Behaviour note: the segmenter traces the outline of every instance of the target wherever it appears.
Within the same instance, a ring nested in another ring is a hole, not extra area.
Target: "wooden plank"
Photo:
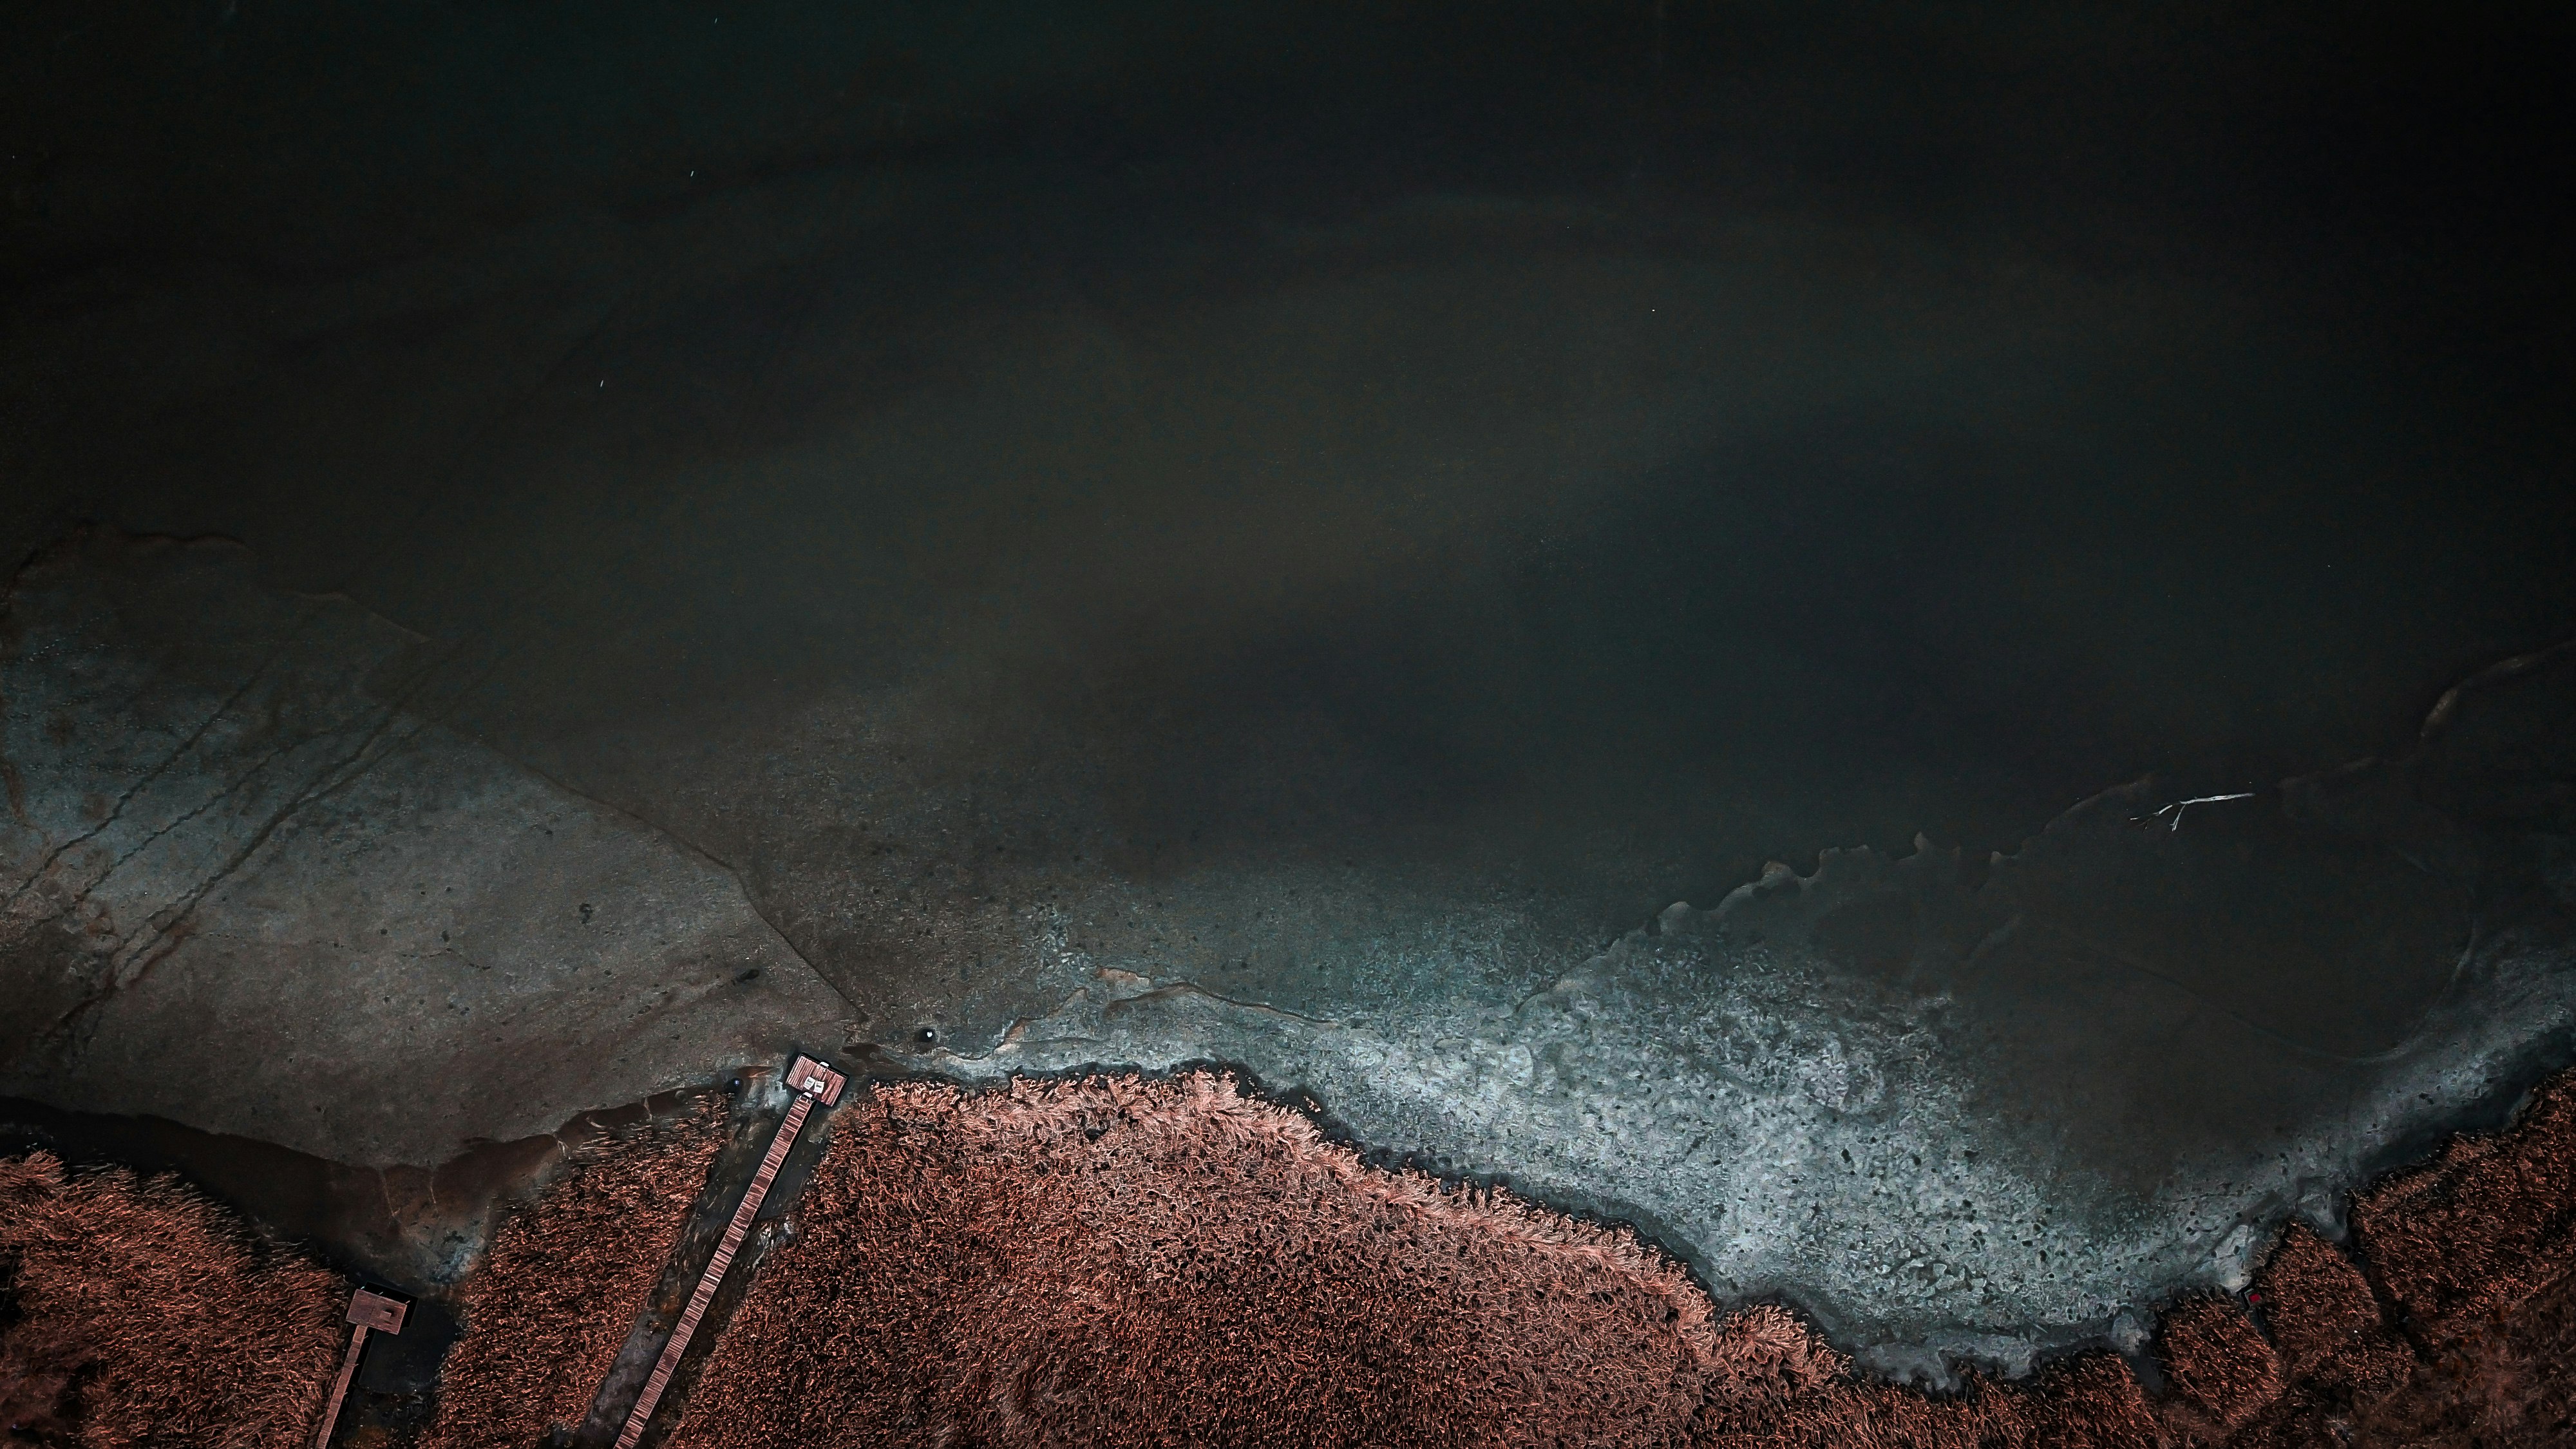
[[[810,1058],[799,1055],[789,1069],[787,1080],[796,1094],[636,1400],[617,1439],[615,1449],[636,1449],[700,1322],[721,1285],[814,1106],[835,1104],[847,1082],[845,1076]]]
[[[352,1328],[351,1338],[328,1399],[315,1440],[315,1449],[328,1448],[370,1330],[399,1334],[407,1317],[408,1305],[398,1299],[361,1287],[355,1291],[345,1315]]]

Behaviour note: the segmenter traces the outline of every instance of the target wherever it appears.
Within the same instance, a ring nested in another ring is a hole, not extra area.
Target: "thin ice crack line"
[[[252,672],[176,748],[119,796],[108,813],[97,825],[70,838],[50,852],[0,905],[0,910],[12,906],[68,852],[114,826],[136,796],[192,751],[214,725],[233,711],[293,643],[319,609],[310,603],[301,607],[296,623]]]
[[[188,921],[211,890],[234,873],[289,820],[313,804],[336,793],[394,752],[389,749],[368,760],[367,755],[398,719],[406,717],[407,706],[443,664],[444,658],[427,663],[408,683],[401,697],[389,703],[357,748],[324,774],[324,783],[296,798],[270,817],[224,865],[177,904],[154,914],[168,918],[113,957],[98,986],[50,1025],[43,1039],[51,1047],[77,1031],[81,1021],[106,999],[141,982],[168,952],[143,956]],[[414,715],[420,722],[399,741],[406,743],[431,721]],[[141,960],[141,967],[129,976],[125,968]]]
[[[2197,988],[2057,926],[2041,921],[2038,928],[2117,966],[2159,982],[2233,1024],[2294,1051],[2341,1065],[2368,1066],[2399,1060],[2418,1049],[2418,1034],[2411,1031],[2392,1048],[2365,1055],[2344,1054],[2306,1044],[2284,1033],[2266,1027],[2222,1005]],[[2418,1020],[2443,1005],[2454,991],[2477,947],[2474,932],[2440,992],[2421,1009]]]
[[[538,766],[501,749],[483,737],[434,714],[428,717],[503,761],[564,794],[633,823],[677,846],[731,878],[746,909],[806,971],[862,1018],[866,1009],[826,974],[763,908],[742,870],[692,838],[638,811],[588,792]],[[483,684],[526,642],[520,639],[493,656],[475,683],[453,692],[452,699],[461,700]],[[499,637],[501,626],[495,622],[458,639],[423,675],[443,666],[477,636]],[[561,580],[540,580],[502,602],[505,609],[513,609],[561,584]],[[620,557],[631,557],[639,547],[631,544]]]
[[[1130,996],[1116,998],[1102,1004],[1102,1014],[1137,1003],[1155,1001],[1182,996],[1194,996],[1223,1005],[1316,1026],[1334,1029],[1347,1029],[1350,1023],[1311,1016],[1265,1003],[1232,998],[1206,989],[1193,982],[1184,981],[1156,987]]]
[[[665,1025],[674,1015],[684,1015],[733,984],[728,976],[685,989],[665,988],[665,998],[639,1011],[611,1035],[609,1042],[622,1042]]]
[[[2198,804],[2222,803],[2253,798],[2255,793],[2250,791],[2192,797],[2169,803],[2152,812],[2150,818],[2161,818],[2170,813],[2169,832],[2178,832],[2184,816],[2190,806]]]
[[[314,737],[308,736],[269,752],[253,767],[199,804],[155,830],[111,863],[108,868],[81,889],[57,916],[76,910],[129,863],[154,844],[214,807],[232,798],[279,759],[311,743]]]
[[[179,900],[154,913],[158,922],[111,957],[96,986],[56,1019],[43,1036],[48,1045],[58,1045],[77,1032],[83,1020],[108,999],[141,983],[168,951],[145,955],[167,940],[192,917],[204,898],[262,847],[284,823],[326,792],[327,787],[308,791],[272,814],[221,866]],[[373,746],[399,711],[390,709],[361,742],[358,749],[333,768],[340,769],[360,758]]]
[[[1041,1015],[1016,1018],[991,1050],[970,1057],[946,1050],[938,1055],[962,1067],[989,1064],[1006,1051],[1027,1051],[1042,1047],[1072,1044],[1099,1044],[1104,1038],[1079,1034],[1031,1039],[1024,1034],[1033,1026],[1058,1019],[1077,1002],[1091,998],[1089,986],[1078,986],[1053,1008]],[[1100,1004],[1101,1015],[1130,1004],[1189,995],[1234,1008],[1287,1019],[1341,1033],[1367,1033],[1365,1024],[1307,1016],[1282,1008],[1220,995],[1190,982],[1178,982],[1131,996],[1114,998]]]
[[[112,966],[107,990],[100,993],[96,1001],[140,984],[179,944],[171,938],[195,913],[207,895],[236,872],[294,817],[364,776],[418,733],[419,726],[397,739],[394,745],[367,759],[367,753],[383,735],[398,711],[388,711],[388,718],[340,765],[341,776],[291,802],[263,825],[260,830],[215,873],[189,894],[166,923],[154,926],[145,938],[129,945]],[[124,969],[131,964],[137,968],[128,976]],[[151,949],[167,942],[166,949]]]
[[[2576,650],[2576,639],[2567,639],[2526,654],[2511,657],[2488,666],[2446,690],[2426,717],[2419,729],[2419,741],[2429,742],[2444,727],[2463,701],[2471,692],[2488,687],[2540,667],[2562,654]]]
[[[434,961],[444,958],[452,959],[476,970],[488,972],[495,969],[448,944],[429,950],[395,948],[389,953],[396,959],[408,962]],[[199,932],[194,939],[245,944],[266,942],[274,944],[275,938],[230,931],[209,929]],[[306,936],[286,938],[285,945],[317,949],[326,942],[321,938]],[[334,940],[327,943],[336,947],[339,943]]]
[[[130,944],[117,963],[119,970],[141,958],[144,952],[191,917],[206,895],[235,873],[281,829],[310,806],[333,795],[394,752],[390,749],[374,751],[403,713],[390,706],[352,752],[322,772],[322,781],[272,814],[224,864],[181,900],[166,925],[155,926],[143,940]],[[420,728],[416,726],[397,743],[406,742]],[[155,915],[173,912],[170,906]]]
[[[1964,971],[1978,965],[1991,952],[2008,942],[2026,920],[2026,912],[2016,912],[2008,919],[1987,933],[1962,961],[1960,969]]]
[[[742,870],[686,835],[636,810],[589,793],[538,767],[518,759],[478,740],[478,745],[557,791],[625,820],[658,837],[670,842],[731,879],[745,908],[793,958],[855,1013],[865,1016],[865,1009],[817,966],[760,905]]]
[[[337,768],[342,776],[304,794],[277,811],[227,861],[174,906],[155,914],[164,918],[138,940],[131,942],[112,960],[99,989],[68,1012],[47,1036],[57,1040],[75,1031],[88,1012],[115,995],[140,985],[177,947],[176,932],[192,918],[206,896],[235,873],[293,818],[354,780],[394,752],[389,748],[366,760],[367,752],[381,739],[398,711],[388,710],[387,717]]]

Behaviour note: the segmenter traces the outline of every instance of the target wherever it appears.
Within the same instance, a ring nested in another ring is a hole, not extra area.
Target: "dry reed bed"
[[[141,1179],[124,1171],[70,1173],[50,1154],[0,1160],[0,1427],[11,1440],[117,1449],[149,1444],[234,1449],[297,1444],[311,1438],[343,1346],[347,1281],[247,1232],[230,1215],[170,1178]]]
[[[678,1449],[858,1446],[1591,1444],[1948,1449],[2060,1446],[2568,1445],[2576,1432],[2576,1073],[2549,1083],[2507,1132],[2456,1141],[2432,1162],[2381,1184],[2355,1205],[2353,1252],[2294,1227],[2258,1275],[2263,1327],[2225,1298],[2189,1299],[2168,1311],[2158,1344],[2170,1384],[2151,1400],[2116,1359],[2078,1357],[2025,1384],[1978,1382],[1942,1398],[1863,1381],[1792,1314],[1764,1305],[1721,1316],[1676,1266],[1633,1238],[1489,1193],[1368,1167],[1296,1113],[1244,1097],[1222,1076],[1022,1083],[980,1096],[926,1083],[880,1088],[845,1107],[790,1242],[769,1257],[671,1442]],[[286,1447],[306,1441],[337,1356],[345,1281],[253,1236],[177,1183],[116,1172],[74,1174],[43,1154],[0,1162],[0,1419],[13,1443]],[[726,1131],[713,1108],[582,1152],[504,1228],[460,1298],[468,1331],[448,1358],[435,1445],[527,1449],[582,1414],[656,1275]]]
[[[2344,1251],[2301,1228],[2288,1233],[2261,1275],[2269,1337],[2228,1299],[2189,1299],[2169,1311],[2159,1343],[2170,1386],[2152,1401],[2114,1358],[2082,1356],[2021,1385],[1977,1381],[1941,1398],[1854,1379],[1845,1361],[1785,1310],[1758,1305],[1723,1317],[1675,1265],[1625,1233],[1577,1222],[1510,1198],[1368,1167],[1298,1113],[1249,1099],[1219,1075],[1017,1083],[984,1095],[926,1083],[881,1088],[844,1108],[790,1244],[772,1255],[721,1343],[672,1443],[675,1449],[864,1445],[1346,1445],[2069,1446],[2569,1443],[2570,1275],[2576,1247],[2576,1076],[2552,1082],[2507,1133],[2458,1141],[2435,1163],[2382,1185],[2355,1210],[2358,1238],[2387,1294]],[[661,1212],[675,1219],[698,1182],[685,1170],[670,1177]],[[660,1260],[637,1247],[622,1272],[645,1281]],[[542,1332],[546,1315],[510,1310],[514,1332]],[[450,1371],[460,1404],[488,1392]]]

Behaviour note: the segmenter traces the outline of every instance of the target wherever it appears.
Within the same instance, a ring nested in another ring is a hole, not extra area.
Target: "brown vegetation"
[[[2276,1252],[2258,1286],[2290,1387],[2232,1441],[2245,1449],[2365,1445],[2550,1449],[2576,1443],[2576,1220],[2576,1072],[2545,1085],[2513,1128],[2493,1136],[2456,1138],[2433,1162],[2390,1179],[2359,1199],[2353,1214],[2358,1265],[2312,1234],[2294,1231]]]
[[[425,1443],[455,1449],[534,1449],[553,1429],[578,1427],[661,1273],[726,1135],[721,1102],[710,1098],[689,1116],[585,1147],[572,1155],[538,1199],[505,1222],[457,1297],[465,1330],[442,1369],[439,1412]]]
[[[144,1444],[232,1449],[280,1449],[310,1441],[344,1344],[348,1284],[337,1275],[243,1233],[231,1217],[168,1178],[140,1180],[128,1172],[70,1173],[48,1153],[0,1161],[0,1429],[10,1442],[120,1449]]]
[[[980,1098],[929,1085],[883,1089],[844,1112],[823,1168],[799,1208],[800,1241],[774,1255],[723,1339],[674,1442],[697,1448],[824,1442],[955,1444],[1681,1443],[1713,1380],[1791,1392],[1822,1376],[1810,1342],[1767,1316],[1748,1334],[1717,1334],[1708,1302],[1676,1267],[1628,1237],[1533,1210],[1501,1194],[1445,1189],[1427,1177],[1371,1171],[1295,1113],[1242,1098],[1223,1078],[1196,1074],[1170,1083],[1124,1078],[1015,1086]]]
[[[2257,1284],[2270,1335],[2227,1298],[2190,1298],[2168,1313],[2158,1345],[2169,1386],[2153,1401],[2115,1358],[2081,1357],[2022,1385],[1982,1382],[1941,1398],[1864,1382],[1792,1316],[1765,1306],[1721,1318],[1673,1265],[1630,1239],[1483,1194],[1368,1169],[1296,1114],[1243,1099],[1220,1077],[1017,1085],[983,1097],[925,1085],[886,1089],[853,1105],[800,1216],[801,1240],[773,1257],[727,1334],[673,1443],[698,1449],[777,1444],[1607,1444],[1969,1446],[2548,1444],[2576,1442],[2567,1412],[2576,1335],[2567,1269],[2576,1258],[2576,1077],[2553,1083],[2509,1133],[2458,1142],[2435,1165],[2385,1184],[2355,1215],[2394,1297],[2386,1307],[2359,1266],[2310,1230],[2288,1232]]]
[[[2576,1433],[2576,1073],[2547,1086],[2510,1131],[2458,1142],[2355,1206],[2355,1256],[2303,1227],[2288,1231],[2255,1281],[2260,1326],[2229,1298],[2190,1298],[2167,1313],[2158,1344],[2168,1384],[2152,1399],[2116,1358],[2083,1356],[2019,1385],[1976,1380],[1944,1397],[1864,1381],[1789,1312],[1759,1305],[1722,1317],[1673,1264],[1631,1238],[1482,1192],[1367,1167],[1298,1114],[1245,1098],[1220,1076],[1027,1083],[980,1096],[926,1084],[882,1088],[844,1107],[791,1241],[769,1256],[686,1407],[674,1449],[804,1445],[1581,1444],[1920,1449],[2565,1445]],[[221,1214],[169,1182],[69,1174],[43,1155],[0,1164],[0,1402],[20,1443],[290,1445],[308,1434],[340,1342],[340,1280],[235,1232]],[[535,1202],[506,1224],[461,1299],[467,1332],[449,1358],[433,1442],[455,1449],[528,1449],[581,1418],[656,1277],[727,1130],[712,1103],[704,1112],[581,1152]]]

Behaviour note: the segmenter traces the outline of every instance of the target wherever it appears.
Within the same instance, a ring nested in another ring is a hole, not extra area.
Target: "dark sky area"
[[[938,879],[995,854],[1149,881],[1309,856],[1560,888],[1615,924],[1828,846],[1933,839],[2006,850],[2078,799],[2146,772],[2232,790],[2396,747],[2459,674],[2576,632],[2569,345],[2572,12],[2562,5],[1140,4],[32,3],[0,43],[0,542],[20,557],[75,524],[241,539],[285,587],[343,591],[448,651],[418,707],[743,864],[802,880],[898,835]]]

